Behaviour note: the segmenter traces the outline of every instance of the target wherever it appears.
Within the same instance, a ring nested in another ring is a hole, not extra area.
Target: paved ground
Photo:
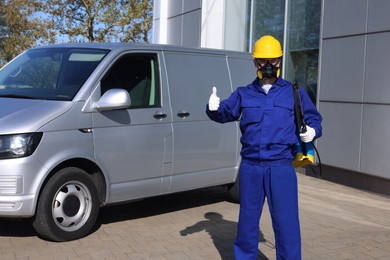
[[[99,218],[99,225],[91,235],[80,240],[63,243],[54,243],[45,241],[38,238],[28,223],[19,221],[0,220],[0,259],[162,259],[232,259],[232,246],[235,236],[238,211],[238,205],[226,201],[226,196],[223,188],[217,187],[160,197],[102,209]],[[390,198],[354,189],[304,175],[298,173],[300,194],[300,211],[303,247],[303,259],[390,259]],[[268,209],[265,208],[261,222],[261,240],[259,244],[261,259],[275,259],[274,239]]]

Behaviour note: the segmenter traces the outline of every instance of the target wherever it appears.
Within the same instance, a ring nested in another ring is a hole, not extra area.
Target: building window
[[[267,0],[248,0],[249,12],[251,13],[247,16],[251,18],[247,21],[251,24],[247,27],[250,28],[249,34],[251,45],[247,47],[249,51],[252,51],[250,46],[253,46],[257,39],[265,35],[271,35],[278,39],[283,44],[284,28],[285,6],[285,0],[275,0],[271,1]]]
[[[284,50],[282,74],[285,79],[291,81],[297,80],[298,84],[304,87],[308,92],[314,103],[317,91],[318,71],[319,40],[321,12],[321,0],[275,0],[271,1],[267,0],[248,0],[247,23],[248,23],[247,42],[246,50],[252,52],[255,41],[264,35],[272,35],[279,40],[284,47]]]
[[[318,74],[319,37],[320,31],[321,7],[321,0],[295,0],[289,2],[287,26],[286,48],[285,55],[285,71],[284,76],[287,80],[292,81],[297,80],[298,84],[305,87],[314,104],[316,101]]]

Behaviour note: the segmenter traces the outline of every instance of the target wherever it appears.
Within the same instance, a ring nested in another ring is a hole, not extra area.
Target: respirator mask
[[[261,65],[262,63],[259,61],[257,61],[258,73],[257,71],[258,76],[260,79],[267,78],[276,78],[279,76],[280,72],[280,68],[275,66],[278,64],[279,60],[275,59],[277,60],[272,60],[270,63],[270,60],[267,60],[265,64]]]

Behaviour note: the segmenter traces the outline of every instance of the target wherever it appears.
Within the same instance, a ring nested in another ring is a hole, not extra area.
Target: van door
[[[213,86],[217,86],[219,98],[226,98],[232,93],[231,84],[225,55],[177,52],[165,52],[164,56],[166,64],[173,117],[174,141],[174,159],[173,168],[172,191],[190,188],[208,186],[215,184],[227,183],[234,180],[238,158],[238,128],[236,123],[218,124],[209,120],[205,112],[207,103]]]
[[[158,60],[159,55],[155,53],[129,53],[118,58],[100,82],[101,94],[112,88],[120,88],[125,89],[129,92],[131,100],[131,106],[127,109],[97,112],[93,114],[93,121],[96,159],[101,166],[108,181],[108,192],[107,202],[114,202],[160,194],[164,175],[170,176],[172,159],[172,135],[171,114],[167,100],[168,94],[166,88],[161,88],[161,84]]]

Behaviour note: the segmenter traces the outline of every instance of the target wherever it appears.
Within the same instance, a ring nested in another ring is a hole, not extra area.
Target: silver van
[[[219,97],[228,97],[235,87],[251,82],[255,74],[251,56],[247,53],[185,48],[176,46],[136,44],[62,44],[31,49],[20,55],[5,66],[0,71],[0,217],[32,219],[32,225],[41,238],[56,241],[66,241],[80,238],[88,234],[94,225],[101,206],[143,198],[217,185],[226,185],[233,199],[238,199],[237,175],[240,158],[239,128],[237,123],[220,125],[210,121],[204,112],[213,86],[217,86]]]

